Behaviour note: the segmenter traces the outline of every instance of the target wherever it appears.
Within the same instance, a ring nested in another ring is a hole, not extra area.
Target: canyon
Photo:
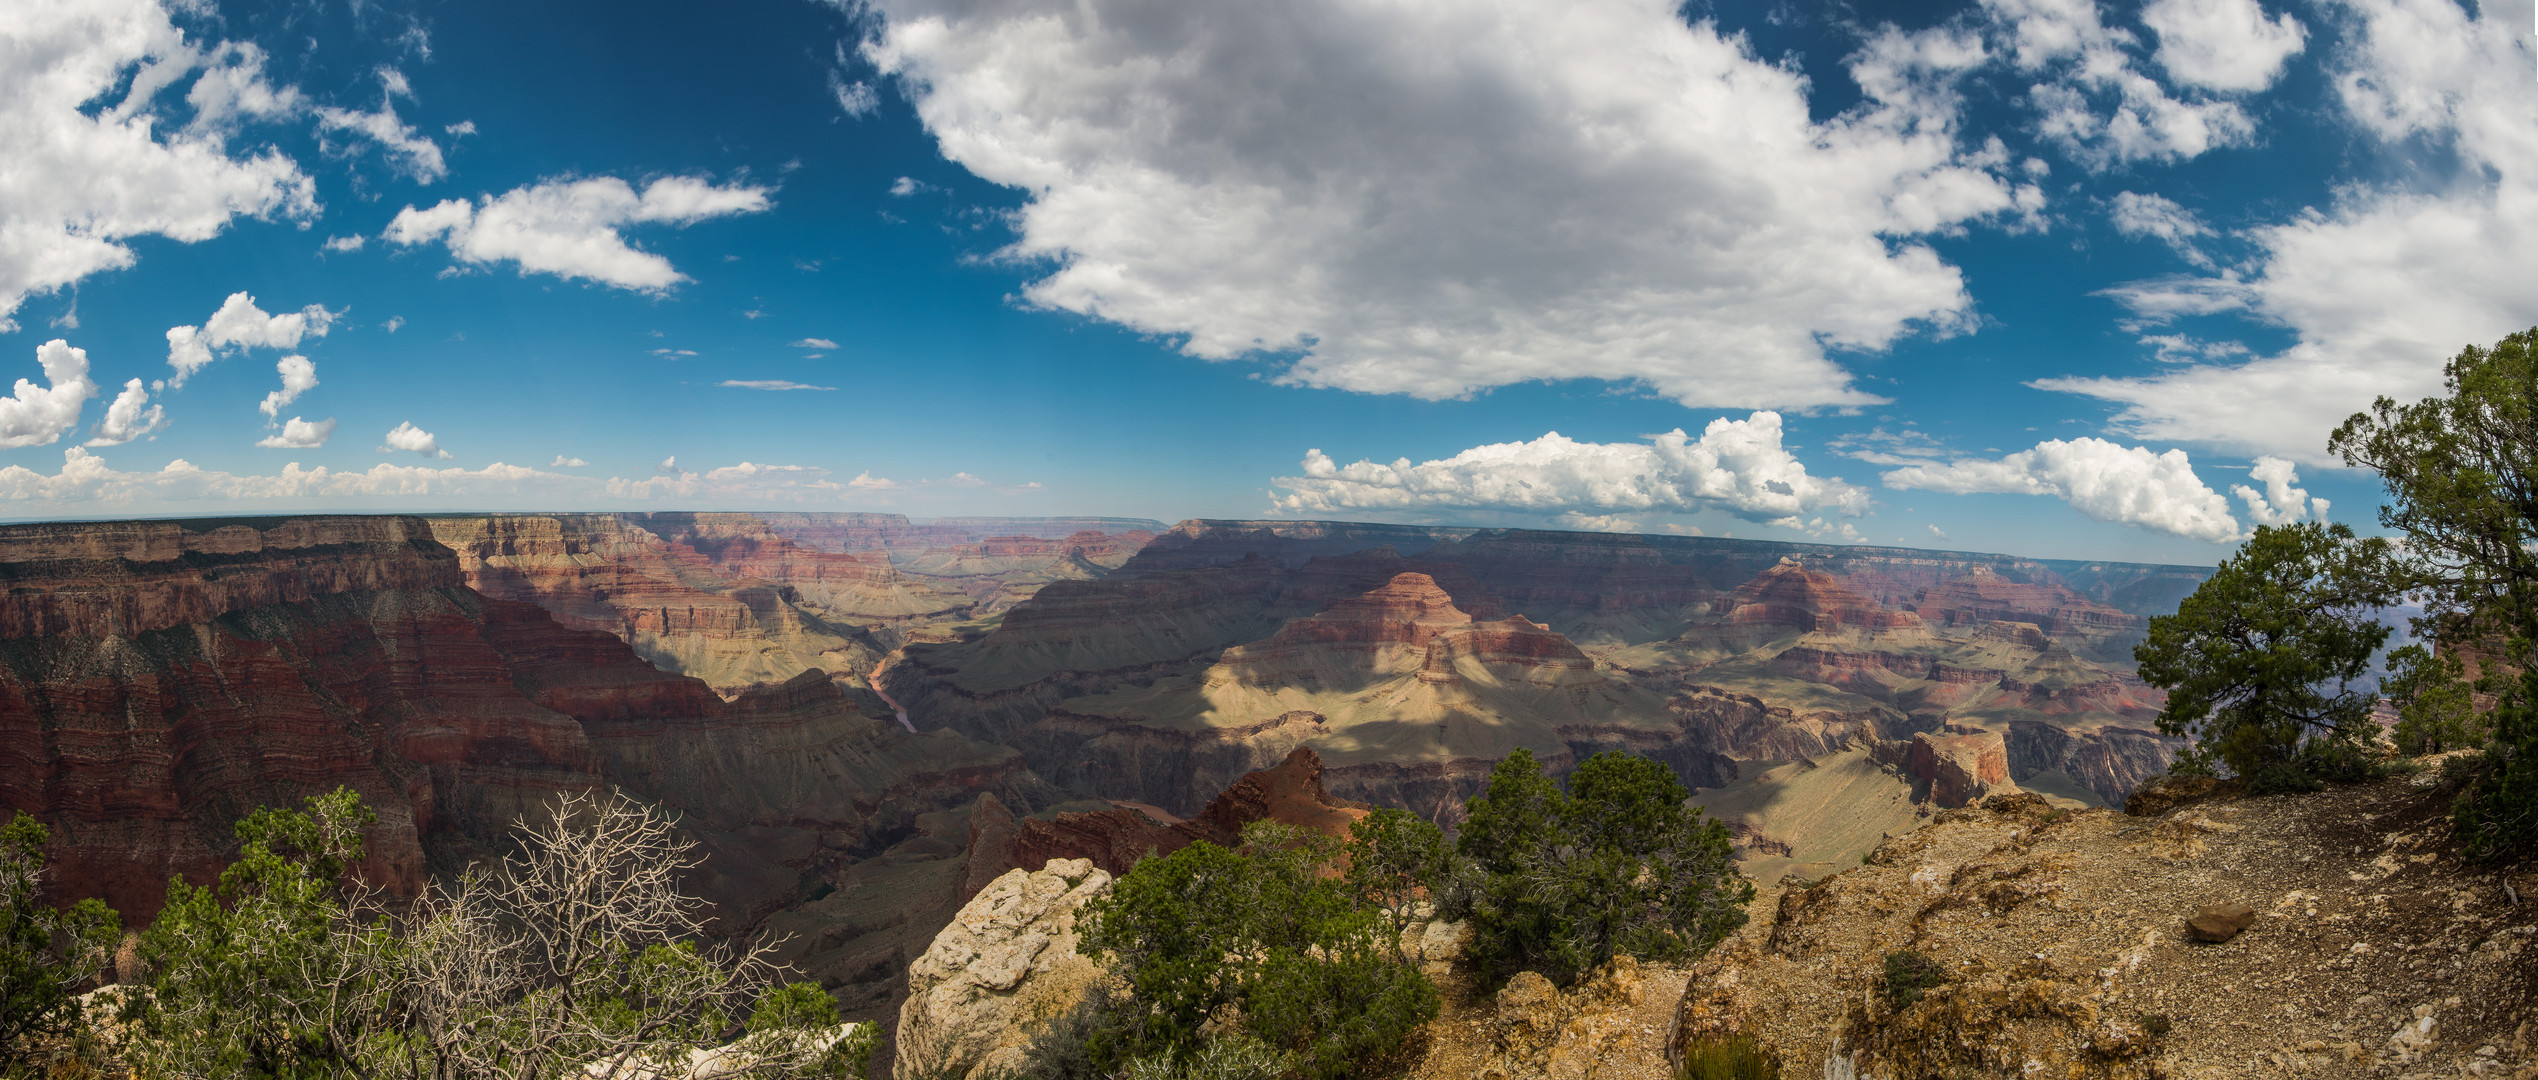
[[[2128,654],[2148,623],[2200,579],[2194,568],[2035,560],[1863,546],[1333,523],[1189,521],[1162,534],[1105,577],[1050,583],[975,637],[904,645],[886,686],[922,728],[944,727],[1020,750],[1038,775],[1071,792],[1191,813],[1223,786],[1306,745],[1320,753],[1336,796],[1410,809],[1449,826],[1498,758],[1521,746],[1559,773],[1587,754],[1620,748],[1660,759],[1740,831],[1756,870],[1820,872],[1927,814],[1932,801],[1984,785],[1938,775],[1950,755],[1910,754],[1916,736],[1982,742],[2004,770],[1985,791],[2019,785],[2075,806],[2108,806],[2166,766],[2176,744],[2154,730],[2162,696],[2132,677]],[[1831,846],[1821,843],[1835,819],[1881,823]]]
[[[2160,701],[2125,662],[2147,621],[2198,581],[2200,570],[1855,546],[1345,523],[1096,519],[907,519],[893,515],[680,512],[270,518],[0,525],[0,808],[32,812],[54,828],[54,892],[102,896],[136,922],[155,912],[169,875],[208,881],[234,847],[228,824],[250,809],[350,786],[381,815],[362,876],[395,896],[506,848],[512,827],[561,792],[612,789],[671,810],[705,857],[693,883],[724,933],[763,933],[859,1018],[886,1016],[904,994],[903,974],[959,905],[1008,871],[1074,858],[1117,875],[1145,853],[1234,833],[1264,815],[1330,830],[1371,806],[1399,806],[1451,827],[1496,760],[1521,747],[1558,773],[1600,750],[1627,750],[1665,761],[1736,834],[1748,873],[1818,875],[1946,808],[2025,789],[2076,807],[2117,803],[2173,751],[2150,723]]]

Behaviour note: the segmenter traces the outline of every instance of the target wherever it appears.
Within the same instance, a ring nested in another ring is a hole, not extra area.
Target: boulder
[[[2243,904],[2203,905],[2188,921],[2189,937],[2195,941],[2216,944],[2228,942],[2252,924],[2256,916],[2255,908]]]
[[[893,1075],[901,1080],[923,1077],[963,1077],[980,1080],[1020,1065],[1022,1049],[1046,1019],[1070,1010],[1102,972],[1077,950],[1076,915],[1083,903],[1108,891],[1113,877],[1087,860],[1049,860],[1040,871],[1009,870],[972,898],[909,969],[909,996],[901,1008]]]

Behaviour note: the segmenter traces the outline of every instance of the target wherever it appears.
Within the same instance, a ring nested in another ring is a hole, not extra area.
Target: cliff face
[[[1193,521],[1161,535],[1109,577],[1049,585],[976,641],[909,647],[888,688],[920,726],[938,725],[1021,747],[1043,775],[1073,791],[1192,812],[1216,786],[1308,744],[1326,759],[1333,791],[1448,819],[1500,755],[1523,745],[1556,771],[1599,749],[1627,749],[1667,760],[1687,783],[1716,791],[1775,765],[1909,743],[1916,732],[1989,732],[2004,743],[2009,780],[2085,803],[2110,803],[2165,765],[2170,746],[2151,727],[2161,699],[2122,665],[2145,614],[2119,605],[2147,582],[2195,581],[2195,569],[2087,564],[2085,591],[2037,560],[1888,548],[1359,524]]]
[[[231,846],[230,822],[257,805],[284,805],[343,784],[359,791],[381,816],[367,873],[389,888],[411,892],[428,868],[501,847],[512,819],[534,813],[554,793],[614,782],[683,812],[713,858],[699,886],[732,926],[782,905],[853,857],[906,832],[914,815],[1000,788],[1026,803],[1036,796],[1014,753],[946,734],[909,738],[862,714],[824,678],[810,677],[726,702],[698,680],[659,671],[612,635],[564,626],[538,606],[487,598],[462,584],[462,562],[417,518],[298,519],[217,525],[134,523],[0,527],[0,572],[15,619],[0,637],[0,808],[30,811],[56,828],[55,887],[64,895],[101,895],[134,920],[154,914],[171,872],[207,881]]]

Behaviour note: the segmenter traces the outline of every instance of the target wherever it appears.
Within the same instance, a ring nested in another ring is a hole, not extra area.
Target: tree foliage
[[[297,811],[262,809],[237,825],[241,853],[213,889],[171,882],[168,906],[143,938],[152,980],[126,1007],[127,1057],[144,1074],[169,1077],[381,1077],[420,1078],[645,1077],[711,1065],[732,1078],[844,1075],[860,1070],[876,1033],[838,1024],[834,1003],[814,985],[776,986],[765,951],[699,946],[701,903],[678,888],[679,875],[697,864],[664,816],[625,800],[566,795],[547,822],[519,826],[520,851],[488,872],[473,871],[429,889],[402,914],[388,915],[375,894],[345,873],[362,859],[361,832],[376,820],[355,794],[340,788]],[[738,1041],[725,1039],[744,1016]]]
[[[2538,676],[2538,561],[2538,328],[2507,336],[2490,348],[2467,346],[2444,367],[2445,395],[2405,405],[2383,397],[2367,412],[2353,415],[2333,434],[2329,446],[2349,464],[2379,472],[2391,499],[2381,510],[2381,523],[2403,535],[2403,583],[2429,600],[2423,626],[2449,646],[2474,648],[2492,658],[2484,674],[2500,701],[2492,719],[2484,778],[2457,803],[2458,824],[2471,851],[2489,855],[2538,845]]]
[[[1688,794],[1666,765],[1620,751],[1596,754],[1571,773],[1566,791],[1547,777],[1528,751],[1519,750],[1495,766],[1484,794],[1472,800],[1457,848],[1473,864],[1475,883],[1458,901],[1474,923],[1473,959],[1485,979],[1495,982],[1529,969],[1564,984],[1619,955],[1666,961],[1698,955],[1744,923],[1754,887],[1735,872],[1727,829],[1687,805]]]
[[[2197,744],[2184,759],[2190,766],[2220,763],[2261,792],[2314,786],[2312,775],[2363,739],[2378,695],[2362,684],[2372,657],[2392,631],[2376,619],[2377,609],[2396,600],[2403,590],[2392,574],[2390,546],[2384,539],[2357,539],[2347,526],[2313,523],[2263,527],[2180,604],[2176,613],[2151,619],[2147,639],[2134,650],[2142,679],[2169,692],[2158,722],[2165,733],[2194,736]]]
[[[71,1035],[80,1017],[72,996],[82,985],[96,978],[111,954],[121,925],[117,914],[96,898],[83,899],[68,909],[56,909],[41,899],[49,829],[21,810],[0,831],[0,1061],[14,1057],[29,1039]]]
[[[2435,652],[2418,643],[2391,650],[2386,659],[2390,675],[2381,682],[2380,691],[2398,711],[2399,719],[2392,734],[2399,752],[2420,756],[2483,746],[2486,735],[2485,724],[2476,711],[2473,691],[2455,652]]]
[[[1399,955],[1387,919],[1336,872],[1343,846],[1329,838],[1273,822],[1257,822],[1247,828],[1239,851],[1203,842],[1141,862],[1083,910],[1079,948],[1088,955],[1106,955],[1129,988],[1085,1038],[1089,1059],[1104,1070],[1202,1072],[1253,1058],[1200,1036],[1203,1025],[1228,1023],[1280,1056],[1285,1068],[1313,1077],[1359,1076],[1394,1053],[1439,1008],[1435,988]],[[1370,832],[1354,839],[1383,846]]]
[[[1397,954],[1400,936],[1418,918],[1422,905],[1428,902],[1433,885],[1445,881],[1452,870],[1453,851],[1440,828],[1405,811],[1393,808],[1377,808],[1352,825],[1346,846],[1347,866],[1344,882],[1357,901],[1380,913]]]

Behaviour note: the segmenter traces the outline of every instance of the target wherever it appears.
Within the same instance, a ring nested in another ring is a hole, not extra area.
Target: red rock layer
[[[2013,581],[1978,565],[1971,573],[1951,579],[1923,594],[1913,608],[1926,620],[1945,626],[1970,626],[1994,621],[2033,624],[2049,634],[2134,634],[2146,629],[2145,618],[2099,604],[2057,584]]]
[[[1322,761],[1311,747],[1297,746],[1280,765],[1244,775],[1191,819],[1169,827],[1127,808],[1025,820],[1011,845],[1012,866],[1038,868],[1051,859],[1089,859],[1112,874],[1123,874],[1147,854],[1168,854],[1201,839],[1227,847],[1239,843],[1242,829],[1255,821],[1273,820],[1334,837],[1345,837],[1350,826],[1372,809],[1368,804],[1333,798],[1324,787]],[[979,869],[972,869],[969,879],[983,885]]]
[[[1920,620],[1913,613],[1887,610],[1872,599],[1847,587],[1840,578],[1789,559],[1757,576],[1720,602],[1730,624],[1790,626],[1808,632],[1830,632],[1844,628],[1895,629],[1920,626]]]
[[[186,533],[174,525],[0,527],[0,571],[21,611],[46,611],[55,625],[124,632],[0,636],[0,813],[24,809],[55,827],[53,888],[62,896],[101,895],[134,920],[154,914],[171,873],[208,881],[233,843],[229,825],[246,811],[349,785],[380,813],[367,876],[405,893],[420,885],[429,850],[456,858],[502,843],[514,819],[532,815],[559,790],[589,790],[608,778],[686,813],[714,854],[703,889],[752,916],[792,893],[823,856],[860,844],[875,826],[996,785],[1018,771],[1011,751],[978,752],[948,735],[903,743],[854,710],[824,678],[809,677],[726,704],[699,681],[655,670],[613,635],[568,628],[532,604],[489,599],[459,584],[459,561],[415,518],[289,520],[255,533]]]
[[[1904,767],[1915,778],[1929,783],[1931,801],[1943,807],[1963,807],[2009,784],[2008,757],[2004,736],[1993,732],[1938,736],[1920,731],[1906,749]]]

